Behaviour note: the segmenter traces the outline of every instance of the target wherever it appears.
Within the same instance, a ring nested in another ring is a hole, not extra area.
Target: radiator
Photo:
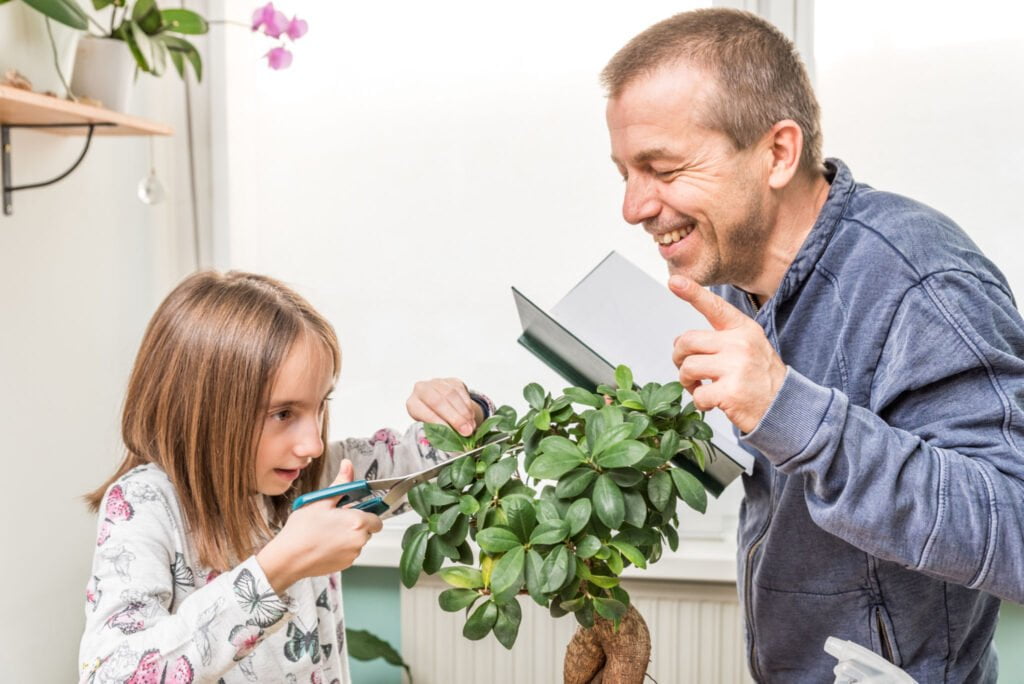
[[[465,619],[463,612],[447,613],[438,608],[437,597],[447,586],[439,578],[423,576],[412,590],[401,589],[402,655],[410,665],[416,684],[507,684],[561,682],[563,654],[577,623],[571,615],[556,620],[526,596],[520,596],[523,618],[517,642],[511,651],[504,649],[491,634],[481,641],[468,641],[461,634]],[[623,586],[648,624],[652,641],[652,658],[648,673],[659,684],[729,684],[752,681],[748,675],[743,644],[742,621],[734,584],[624,580]]]

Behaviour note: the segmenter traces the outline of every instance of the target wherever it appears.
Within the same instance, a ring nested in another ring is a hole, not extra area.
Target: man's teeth
[[[655,241],[663,245],[668,245],[679,241],[691,233],[694,227],[685,227],[687,228],[680,229],[654,236]]]

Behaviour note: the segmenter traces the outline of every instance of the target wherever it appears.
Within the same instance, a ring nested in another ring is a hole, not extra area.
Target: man
[[[739,532],[739,591],[745,612],[749,668],[758,681],[831,681],[834,661],[821,650],[827,635],[853,640],[885,656],[920,681],[995,681],[998,667],[992,642],[1001,598],[1024,602],[1024,326],[1004,277],[951,220],[921,204],[859,184],[840,160],[821,161],[818,104],[792,44],[768,22],[747,13],[716,8],[677,15],[642,32],[614,56],[603,72],[613,159],[626,181],[623,217],[651,233],[670,269],[670,289],[705,315],[714,330],[683,332],[672,352],[682,382],[700,409],[722,408],[758,462],[747,479]]]
[[[751,673],[759,682],[832,682],[835,661],[822,650],[828,635],[851,640],[885,656],[920,682],[995,681],[999,669],[992,642],[1001,598],[1024,602],[1024,326],[1004,277],[952,221],[921,204],[859,184],[840,160],[823,161],[817,101],[793,45],[770,24],[751,14],[713,8],[680,14],[643,31],[616,55],[601,74],[608,93],[607,118],[614,161],[625,179],[624,218],[651,233],[672,274],[669,287],[705,315],[714,330],[683,332],[672,350],[682,381],[700,409],[722,408],[757,461],[740,514],[738,575]],[[458,380],[448,390],[419,388],[410,401],[410,411],[429,401],[436,416],[468,432],[481,416]]]

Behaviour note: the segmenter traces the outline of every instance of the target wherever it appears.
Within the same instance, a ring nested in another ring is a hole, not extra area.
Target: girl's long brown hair
[[[97,510],[108,487],[128,471],[142,464],[155,463],[165,471],[178,495],[191,540],[204,566],[223,571],[252,554],[271,535],[262,498],[256,494],[255,456],[272,384],[293,343],[301,334],[318,343],[332,360],[335,378],[340,370],[340,352],[334,329],[306,300],[273,278],[248,273],[204,271],[188,277],[171,292],[156,311],[147,328],[128,384],[122,419],[122,435],[128,453],[112,477],[85,498],[91,510]],[[269,524],[280,524],[293,496],[315,489],[320,481],[323,459],[316,459],[303,472],[294,489],[274,500]],[[326,445],[328,426],[325,414],[322,437]]]

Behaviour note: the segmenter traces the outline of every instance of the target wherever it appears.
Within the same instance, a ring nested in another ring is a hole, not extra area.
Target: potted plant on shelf
[[[95,12],[109,12],[109,16],[95,17],[84,11],[76,0],[22,0],[53,21],[87,32],[79,42],[69,91],[74,95],[87,97],[115,110],[125,110],[133,73],[142,72],[161,77],[171,64],[183,79],[190,65],[197,82],[202,80],[203,66],[199,51],[186,36],[207,34],[210,22],[196,12],[182,8],[161,9],[154,0],[91,0]],[[291,65],[291,54],[284,45],[284,39],[296,40],[307,32],[307,22],[296,17],[289,19],[269,2],[255,11],[250,28],[259,31],[279,42],[265,55],[271,68],[280,69]]]
[[[518,597],[524,594],[558,618],[572,613],[580,626],[566,650],[563,681],[578,684],[594,681],[642,682],[650,656],[650,637],[645,623],[620,585],[619,576],[630,565],[643,568],[661,558],[664,546],[677,549],[678,500],[704,513],[707,493],[695,475],[671,463],[683,459],[703,471],[712,432],[692,403],[682,406],[683,389],[679,383],[650,383],[636,392],[629,368],[618,366],[615,388],[603,384],[594,392],[576,387],[567,388],[562,396],[554,398],[535,383],[523,390],[530,409],[521,419],[511,407],[503,406],[467,438],[445,425],[425,425],[427,437],[436,448],[457,452],[487,444],[478,458],[457,460],[433,481],[410,490],[408,502],[423,520],[406,530],[400,566],[402,582],[412,588],[422,572],[440,575],[451,586],[438,597],[442,611],[466,611],[465,638],[480,639],[491,633],[508,649],[516,642],[522,613]],[[478,557],[468,540],[476,541]],[[444,568],[445,560],[459,563]]]

